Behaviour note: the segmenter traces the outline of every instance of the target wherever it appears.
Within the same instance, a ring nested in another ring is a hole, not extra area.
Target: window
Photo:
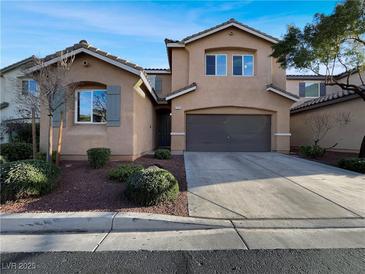
[[[155,79],[155,91],[159,94],[161,93],[162,89],[162,81],[161,77],[156,76]]]
[[[305,97],[319,97],[320,95],[320,84],[318,83],[305,83]]]
[[[234,55],[233,58],[233,75],[238,76],[253,76],[254,74],[254,56],[252,55]]]
[[[217,54],[213,55],[206,55],[206,75],[219,76],[226,76],[227,74],[227,56],[223,54]]]
[[[30,79],[25,79],[27,80],[22,80],[22,93],[25,94],[30,94],[35,95],[38,91],[38,85],[37,81]]]
[[[107,95],[105,90],[81,90],[76,92],[76,123],[106,123],[106,105]]]

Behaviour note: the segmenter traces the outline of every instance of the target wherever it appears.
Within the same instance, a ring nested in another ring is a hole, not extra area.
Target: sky
[[[41,57],[63,49],[84,39],[97,48],[130,61],[146,68],[168,68],[164,38],[180,39],[233,18],[252,27],[278,38],[285,34],[287,25],[292,24],[301,27],[312,21],[314,14],[319,12],[327,14],[331,13],[338,1],[321,0],[311,1],[255,1],[251,0],[243,1],[7,1],[1,0],[1,54],[0,67],[6,66],[32,55]]]

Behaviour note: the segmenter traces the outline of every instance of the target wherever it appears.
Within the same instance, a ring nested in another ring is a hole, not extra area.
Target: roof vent
[[[80,40],[79,44],[87,44],[89,43],[85,40]]]

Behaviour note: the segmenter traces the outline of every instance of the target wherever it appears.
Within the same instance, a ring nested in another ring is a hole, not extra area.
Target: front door
[[[157,113],[157,137],[158,147],[170,147],[171,143],[171,134],[170,136],[171,130],[171,120],[170,113],[169,111],[167,112],[163,112]]]

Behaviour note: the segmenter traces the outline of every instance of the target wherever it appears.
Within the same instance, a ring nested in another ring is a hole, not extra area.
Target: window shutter
[[[155,81],[155,88],[156,92],[160,93],[162,90],[162,79],[160,77],[156,76]]]
[[[326,85],[324,83],[320,83],[320,96],[325,96],[326,94]]]
[[[107,108],[106,112],[107,118],[107,126],[110,127],[118,127],[120,126],[120,122],[121,102],[121,87],[119,86],[108,86],[107,89]]]
[[[23,95],[27,95],[28,93],[28,81],[26,80],[22,80],[22,93]]]
[[[66,111],[65,92],[66,88],[63,88],[54,94],[53,106],[55,109],[53,113],[53,117],[52,122],[53,127],[60,127],[61,116],[61,112],[63,112],[63,127],[67,126],[66,125]]]
[[[301,97],[305,97],[305,84],[304,82],[300,82],[299,85],[299,96]]]

